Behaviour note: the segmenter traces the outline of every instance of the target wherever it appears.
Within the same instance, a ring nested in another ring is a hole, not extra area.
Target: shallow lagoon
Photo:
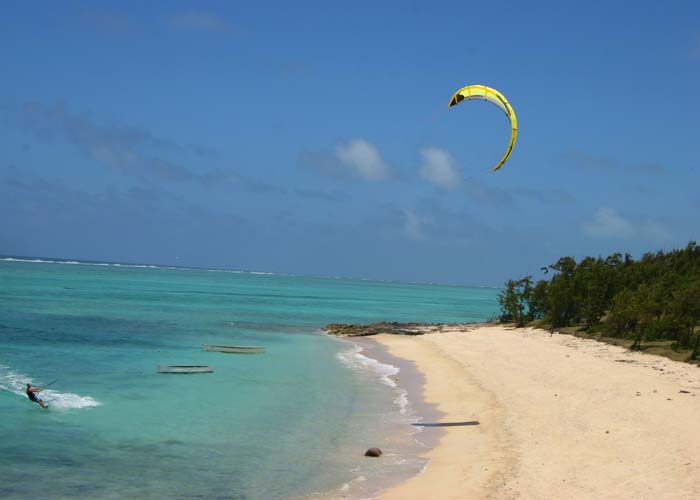
[[[0,496],[8,499],[47,496],[54,498],[196,498],[283,499],[331,491],[386,472],[381,467],[412,471],[420,464],[397,457],[378,465],[361,457],[364,448],[395,439],[386,432],[397,420],[411,418],[397,405],[397,388],[383,382],[375,364],[358,363],[354,346],[319,334],[317,329],[329,322],[413,321],[454,322],[482,321],[496,314],[496,289],[391,283],[203,270],[1,260],[0,265],[0,428]],[[241,356],[201,351],[202,343],[264,345],[266,354]],[[21,394],[24,382],[44,383],[59,379],[45,394],[52,408],[45,413]],[[156,364],[210,364],[215,373],[189,376],[155,374]]]

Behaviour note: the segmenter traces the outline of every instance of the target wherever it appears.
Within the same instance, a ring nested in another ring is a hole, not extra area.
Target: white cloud
[[[582,228],[583,232],[589,236],[594,237],[614,237],[626,239],[635,238],[648,239],[657,242],[668,240],[670,236],[669,232],[659,224],[650,220],[639,222],[634,222],[625,218],[612,208],[601,207],[595,213],[592,219],[583,223]]]
[[[632,224],[621,216],[614,210],[614,209],[602,207],[597,210],[592,220],[583,223],[582,228],[587,235],[595,237],[609,237],[614,236],[626,238],[632,236],[635,232]]]
[[[344,144],[338,145],[335,152],[338,160],[351,170],[354,175],[367,180],[376,181],[387,179],[390,175],[390,169],[384,161],[375,146],[368,142],[362,139],[356,139]]]
[[[433,219],[429,217],[419,215],[413,209],[403,209],[404,219],[404,230],[409,237],[413,239],[420,240],[424,239],[426,227],[433,224]]]
[[[429,182],[441,189],[448,190],[452,190],[457,188],[461,185],[462,181],[460,174],[454,165],[454,161],[448,152],[444,150],[436,148],[427,148],[420,151],[423,158],[423,163],[420,169],[420,175]]]

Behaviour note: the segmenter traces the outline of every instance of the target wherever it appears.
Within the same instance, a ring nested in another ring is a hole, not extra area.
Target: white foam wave
[[[133,264],[106,263],[94,262],[69,261],[42,259],[27,259],[19,258],[5,257],[0,259],[0,261],[11,262],[37,263],[48,264],[74,265],[95,266],[121,267],[134,268],[159,268],[160,266]]]
[[[408,411],[409,403],[407,391],[401,389],[399,395],[394,399],[394,403],[400,408],[400,412],[405,415]]]
[[[0,365],[0,389],[19,395],[24,395],[23,388],[26,383],[27,379],[21,375],[11,370],[6,365]]]
[[[21,262],[42,263],[55,263],[55,261],[44,260],[36,259],[28,259],[6,258],[2,258],[0,260],[4,261],[13,262]]]
[[[98,402],[89,396],[83,396],[72,393],[63,393],[51,390],[43,391],[45,401],[51,408],[60,409],[77,409],[100,406]]]
[[[339,352],[336,356],[339,361],[346,366],[353,369],[370,370],[378,375],[381,382],[393,388],[397,387],[396,383],[391,377],[399,373],[400,369],[393,365],[385,364],[361,354],[363,350],[362,347],[355,345],[352,350]]]
[[[407,391],[399,387],[393,377],[399,373],[399,367],[389,364],[379,362],[362,354],[362,346],[354,345],[352,350],[342,351],[336,354],[336,358],[345,366],[351,369],[363,371],[370,371],[379,377],[380,382],[396,390],[397,394],[393,401],[399,409],[401,416],[410,416],[410,404]]]
[[[204,269],[183,267],[150,265],[140,264],[129,264],[102,262],[92,262],[70,261],[43,259],[17,258],[11,257],[0,257],[0,261],[11,262],[37,263],[48,264],[57,264],[78,265],[89,266],[112,267],[128,268],[151,269],[164,269],[184,271],[200,271],[217,272],[237,274],[265,275],[278,276],[298,276],[294,274],[257,271],[230,270],[226,269]]]
[[[99,402],[88,396],[83,396],[72,393],[65,393],[55,390],[47,389],[41,393],[42,398],[51,408],[64,410],[69,409],[78,409],[99,406]],[[0,388],[6,391],[17,395],[26,399],[25,387],[27,382],[33,383],[31,378],[23,374],[14,371],[5,365],[0,365]]]
[[[346,494],[352,487],[358,483],[362,483],[366,482],[367,478],[361,474],[354,478],[350,481],[345,483],[340,487],[338,491],[343,494],[341,498],[346,498]],[[356,473],[359,471],[356,469],[351,472]],[[336,500],[335,496],[333,500]]]

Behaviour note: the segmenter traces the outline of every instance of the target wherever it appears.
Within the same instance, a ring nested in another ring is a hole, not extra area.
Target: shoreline
[[[390,394],[391,411],[377,414],[374,425],[384,430],[376,435],[377,439],[365,440],[366,436],[358,435],[357,446],[352,445],[343,452],[362,455],[369,447],[379,447],[383,452],[381,459],[362,457],[360,466],[354,469],[354,478],[330,490],[314,492],[297,500],[338,500],[342,499],[369,500],[377,498],[384,490],[398,485],[422,473],[427,464],[426,452],[436,446],[439,432],[425,433],[416,423],[424,419],[437,420],[441,414],[434,405],[423,401],[419,396],[426,379],[412,361],[393,355],[384,345],[369,338],[335,338],[354,349],[354,353],[345,352],[343,358],[353,357],[354,361],[346,366],[374,379],[371,385],[377,384]],[[382,401],[387,401],[386,392],[382,394]]]
[[[700,486],[692,478],[700,475],[700,460],[696,459],[700,443],[700,372],[696,366],[568,335],[556,335],[529,328],[513,330],[500,325],[450,325],[439,332],[416,336],[380,334],[369,338],[387,348],[390,354],[412,362],[425,378],[420,398],[442,413],[435,426],[424,426],[424,433],[439,430],[436,446],[425,451],[424,457],[430,461],[423,472],[397,485],[388,487],[379,495],[379,500],[513,498],[633,498],[645,500],[700,498]]]

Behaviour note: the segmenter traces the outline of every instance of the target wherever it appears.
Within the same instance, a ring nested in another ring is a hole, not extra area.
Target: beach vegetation
[[[498,294],[498,301],[502,309],[502,313],[500,318],[502,322],[510,322],[515,323],[517,327],[521,327],[534,318],[531,317],[532,305],[531,307],[533,289],[531,276],[527,276],[519,280],[509,280],[506,282],[505,289]]]
[[[665,252],[661,251],[646,253],[637,261],[628,254],[615,253],[606,257],[586,257],[578,262],[571,256],[564,256],[547,268],[554,271],[548,279],[534,282],[529,275],[517,280],[508,280],[498,298],[501,309],[500,322],[514,323],[518,327],[535,324],[540,327],[616,342],[633,350],[668,350],[674,352],[670,357],[696,361],[700,359],[700,246],[692,240],[685,248]]]

